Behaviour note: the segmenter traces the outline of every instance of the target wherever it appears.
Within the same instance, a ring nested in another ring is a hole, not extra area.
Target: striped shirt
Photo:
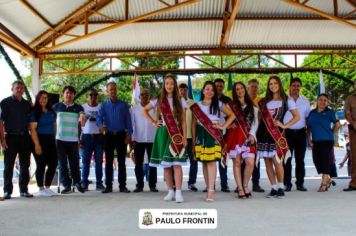
[[[57,117],[56,121],[57,127],[56,139],[58,140],[70,142],[76,142],[78,141],[79,129],[79,115],[84,112],[83,111],[83,107],[79,105],[75,104],[70,105],[68,106],[63,103],[58,103],[53,106],[53,110],[57,113]]]

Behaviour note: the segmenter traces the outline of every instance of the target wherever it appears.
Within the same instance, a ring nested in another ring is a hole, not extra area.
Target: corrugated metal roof
[[[134,24],[121,27],[95,36],[91,38],[82,40],[78,42],[65,46],[55,51],[94,50],[109,50],[114,48],[117,49],[128,50],[140,48],[141,49],[169,49],[175,47],[193,48],[214,47],[219,44],[220,37],[222,29],[222,22],[214,21],[208,22],[186,22],[164,23],[158,23],[152,24],[146,23]],[[78,27],[69,33],[76,34],[83,32],[83,28]],[[90,27],[89,31],[103,27],[103,25],[94,25]],[[70,39],[70,37],[64,37],[60,40],[65,40]]]
[[[248,1],[241,0],[241,6],[239,10],[239,16],[253,16],[257,17],[270,16],[284,16],[288,17],[299,16],[305,16],[318,17],[318,15],[314,14],[302,9],[298,8],[286,3],[279,0],[246,0]],[[334,8],[333,7],[333,0],[310,0],[306,5],[319,9],[333,15]],[[339,0],[338,3],[339,14],[348,14],[352,10],[350,5],[344,0]]]
[[[53,24],[60,22],[63,18],[71,13],[82,5],[88,1],[86,0],[59,0],[55,1],[33,0],[27,0],[34,8],[44,16],[47,20]]]
[[[355,46],[356,40],[356,31],[332,21],[269,21],[237,21],[233,26],[228,45],[229,47],[244,46],[248,47],[253,46],[303,46],[309,45],[312,46],[330,46],[330,47],[339,45],[350,46]]]
[[[3,1],[0,6],[0,22],[21,38],[24,42],[28,43],[35,37],[40,34],[48,28],[40,19],[35,16],[23,5],[18,1]]]

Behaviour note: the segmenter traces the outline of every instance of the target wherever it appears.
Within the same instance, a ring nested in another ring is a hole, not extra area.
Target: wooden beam
[[[336,22],[353,28],[354,29],[356,29],[356,24],[351,23],[353,22],[345,21],[347,20],[335,16],[312,7],[298,3],[292,0],[281,0],[286,3],[294,6],[299,8],[313,13],[318,15],[332,20]]]
[[[335,17],[338,17],[338,0],[333,0],[334,14]]]
[[[26,55],[33,57],[36,57],[37,53],[30,47],[24,42],[16,35],[0,22],[0,30],[1,35],[0,36],[0,40],[2,41],[16,50],[21,52]]]
[[[166,6],[169,6],[167,7],[172,6],[166,2],[162,0],[158,0],[158,1]]]
[[[346,2],[350,4],[352,7],[356,8],[356,4],[355,0],[346,0]]]
[[[65,33],[77,26],[75,23],[81,22],[85,23],[85,14],[90,10],[99,10],[106,6],[114,0],[92,0],[87,2],[80,7],[68,16],[63,19],[53,27],[57,31],[53,33],[53,29],[49,29],[37,37],[31,42],[30,41],[30,46],[38,49],[49,44],[50,43],[55,44],[54,41]],[[89,12],[88,17],[95,13]]]
[[[136,22],[140,20],[160,14],[165,12],[174,10],[200,1],[201,0],[187,0],[185,1],[172,6],[153,11],[140,16],[135,17],[131,19],[121,22],[119,22],[107,27],[99,29],[77,38],[69,40],[47,48],[43,48],[38,51],[42,53],[46,52],[62,47],[66,45],[71,44],[80,40],[86,39],[95,35],[120,27]]]
[[[342,56],[336,53],[335,55],[345,60],[346,61],[347,61],[352,64],[356,66],[356,61],[352,61],[352,60],[344,56]]]
[[[129,18],[129,0],[125,0],[125,20],[128,20]]]
[[[226,25],[225,29],[223,26],[222,34],[221,35],[220,46],[221,48],[225,48],[232,28],[232,26],[235,21],[238,11],[240,7],[240,0],[236,0],[231,3],[232,4],[232,10],[226,24]],[[227,0],[225,1],[229,2],[231,1]],[[224,14],[226,14],[227,16],[226,10]]]
[[[91,54],[100,53],[98,54],[107,53],[137,53],[156,52],[160,52],[183,51],[203,51],[218,50],[221,48],[217,47],[173,47],[171,48],[159,49],[155,48],[145,49],[140,48],[138,49],[111,49],[105,50],[101,49],[95,50],[85,50],[67,51],[51,52],[39,53],[39,55],[54,55],[69,54],[67,55],[74,54]],[[341,45],[337,46],[333,45],[318,46],[312,45],[305,45],[298,45],[294,46],[288,45],[261,45],[239,46],[229,47],[229,50],[270,50],[299,50],[303,51],[308,50],[356,50],[356,45]]]
[[[20,2],[24,5],[37,17],[42,21],[48,26],[52,29],[54,29],[54,26],[40,13],[29,3],[28,4],[27,0],[20,0]]]
[[[307,3],[308,1],[309,3],[309,0],[305,0],[300,4],[304,4],[303,5]],[[298,2],[299,4],[299,1]]]

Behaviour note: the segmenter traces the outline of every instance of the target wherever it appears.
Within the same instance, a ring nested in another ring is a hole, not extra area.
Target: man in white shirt
[[[146,150],[148,156],[148,160],[150,160],[152,148],[155,136],[156,128],[151,122],[144,118],[143,112],[143,108],[149,103],[150,99],[149,93],[147,89],[142,89],[140,95],[140,103],[139,103],[131,108],[131,118],[133,130],[133,134],[132,136],[135,158],[135,173],[137,182],[135,192],[142,192],[144,187],[144,178],[143,169],[144,155]],[[157,179],[157,169],[154,167],[149,167],[149,187],[151,192],[158,192],[156,187]],[[151,116],[155,116],[154,110],[150,110]]]
[[[96,183],[96,190],[100,191],[105,189],[102,179],[103,175],[103,169],[102,165],[103,159],[103,145],[104,139],[103,134],[99,133],[99,128],[96,123],[96,120],[99,108],[98,99],[98,93],[95,89],[91,89],[88,93],[88,103],[82,105],[85,115],[85,119],[81,121],[82,128],[81,144],[83,149],[82,156],[82,169],[81,184],[84,189],[88,191],[88,185],[89,183],[88,178],[90,170],[90,165],[93,152],[94,154],[95,163]]]
[[[290,84],[290,98],[294,100],[296,104],[298,111],[300,115],[300,119],[297,123],[293,125],[288,129],[286,129],[286,136],[290,151],[291,156],[284,165],[284,183],[286,192],[291,191],[292,185],[291,181],[292,175],[292,165],[291,163],[293,155],[295,158],[296,169],[295,167],[296,186],[297,190],[302,191],[308,191],[304,186],[305,169],[305,165],[304,160],[307,146],[306,127],[306,121],[308,116],[310,112],[310,104],[308,100],[304,97],[299,95],[302,85],[302,81],[298,78],[292,78]],[[284,119],[284,123],[288,122],[292,117],[291,113],[288,111],[285,115]]]

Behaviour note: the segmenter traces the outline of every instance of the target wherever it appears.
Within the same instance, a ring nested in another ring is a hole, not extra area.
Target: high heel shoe
[[[245,193],[242,189],[239,189],[238,192],[238,197],[237,195],[238,199],[246,199],[247,197]],[[239,194],[242,193],[244,194]]]
[[[215,201],[214,198],[211,198],[207,197],[206,200],[206,202],[214,202]],[[210,189],[206,191],[209,193],[210,192],[215,192],[214,188],[213,190]]]
[[[328,186],[329,185],[325,184],[322,183],[319,188],[318,191],[319,192],[324,192],[328,191]]]
[[[246,198],[248,198],[252,197],[252,195],[249,189],[248,190],[248,186],[244,186],[243,189],[244,187],[244,191]],[[249,191],[246,191],[247,190]]]
[[[329,189],[331,186],[331,185],[334,186],[336,186],[336,182],[330,178],[327,185]]]

